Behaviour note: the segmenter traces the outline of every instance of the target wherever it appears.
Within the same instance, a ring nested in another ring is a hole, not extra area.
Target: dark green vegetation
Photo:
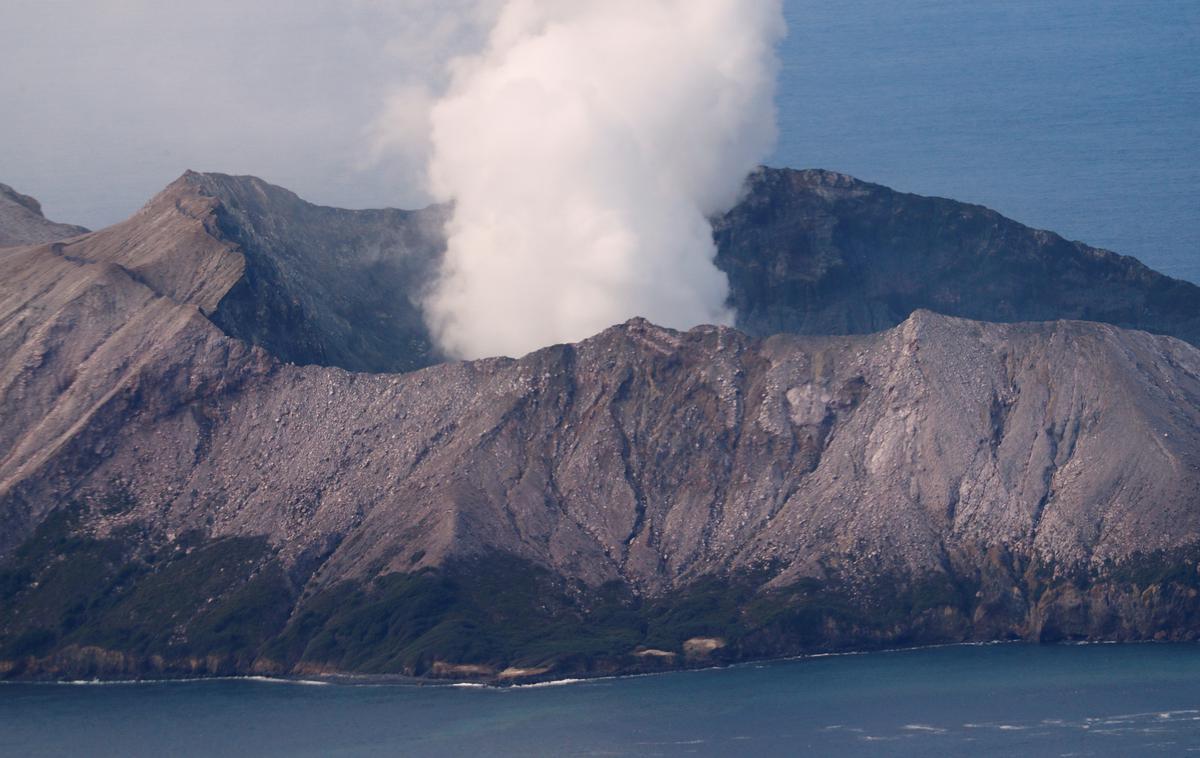
[[[155,541],[134,523],[104,537],[89,533],[89,510],[77,505],[54,511],[0,570],[0,675],[12,678],[109,676],[225,675],[239,673],[354,673],[491,677],[506,668],[547,669],[547,675],[614,673],[854,648],[861,649],[970,640],[987,628],[1000,605],[981,591],[981,581],[941,575],[914,581],[895,577],[864,588],[806,578],[778,590],[758,591],[772,572],[700,579],[683,590],[656,598],[638,597],[616,582],[595,589],[568,582],[532,564],[504,555],[479,556],[438,569],[381,576],[371,582],[345,582],[306,593],[301,590],[310,578],[288,573],[271,547],[261,538],[212,539],[195,532]],[[1153,554],[1136,563],[1107,567],[1101,575],[1055,577],[1046,566],[1026,571],[1028,602],[1011,621],[1027,631],[1008,636],[1047,640],[1096,637],[1194,639],[1200,627],[1194,600],[1200,587],[1195,552]],[[1117,626],[1115,610],[1129,600],[1145,606],[1144,618],[1125,609]],[[686,644],[697,637],[720,641],[712,650]],[[1105,596],[1081,611],[1079,595]],[[103,511],[111,516],[113,497]]]
[[[220,662],[207,668],[240,670],[252,663],[256,652],[285,623],[293,600],[288,581],[263,540],[241,538],[206,540],[196,533],[186,534],[156,550],[133,547],[143,544],[141,531],[134,526],[103,538],[87,534],[84,509],[74,506],[54,511],[0,571],[0,657],[11,661],[85,647],[99,648],[133,658],[156,656],[179,663],[216,655]],[[107,666],[91,661],[80,673],[104,673]],[[127,671],[129,661],[121,660],[116,667]]]

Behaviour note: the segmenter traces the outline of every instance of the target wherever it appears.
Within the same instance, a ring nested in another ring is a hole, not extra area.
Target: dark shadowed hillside
[[[265,347],[282,360],[300,364],[332,365],[358,371],[406,371],[438,361],[425,329],[418,303],[424,287],[434,277],[441,254],[444,210],[437,207],[419,211],[385,210],[352,211],[313,205],[284,190],[251,177],[188,173],[175,187],[176,193],[198,192],[221,201],[214,209],[220,235],[236,245],[247,261],[243,278],[224,296],[211,319],[231,335]]]
[[[740,328],[760,336],[783,331],[810,334],[870,333],[896,325],[917,308],[981,320],[1008,322],[1066,318],[1093,320],[1177,337],[1200,345],[1200,287],[1159,274],[1134,259],[1064,239],[1053,233],[1029,228],[978,205],[902,193],[831,172],[762,169],[750,177],[743,202],[714,222],[718,266],[728,273]]]

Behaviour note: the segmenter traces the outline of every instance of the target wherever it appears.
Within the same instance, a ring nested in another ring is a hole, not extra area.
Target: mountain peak
[[[38,244],[75,236],[86,233],[87,229],[80,226],[56,223],[46,219],[39,201],[32,197],[18,192],[9,185],[0,183],[0,247]]]
[[[0,197],[21,206],[25,208],[37,216],[44,218],[44,215],[40,203],[33,197],[19,193],[13,188],[6,184],[0,183]]]

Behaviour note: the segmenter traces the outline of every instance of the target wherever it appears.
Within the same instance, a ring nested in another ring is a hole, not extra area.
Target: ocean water
[[[326,685],[240,680],[104,685],[0,684],[0,755],[257,755],[272,756],[383,755],[476,756],[499,755],[964,755],[1131,756],[1200,754],[1200,645],[1151,645],[1034,646],[1008,644],[939,648],[793,660],[700,671],[513,688],[395,685]]]
[[[1200,4],[1192,0],[905,0],[899,3],[882,0],[784,0],[791,34],[782,49],[783,73],[779,88],[780,142],[770,164],[828,168],[903,190],[984,204],[1022,222],[1138,258],[1167,274],[1200,283]]]

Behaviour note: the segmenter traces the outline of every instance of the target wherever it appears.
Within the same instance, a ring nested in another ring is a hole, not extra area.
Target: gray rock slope
[[[44,216],[40,204],[35,198],[19,193],[10,186],[0,183],[0,247],[37,244],[79,235],[89,232],[85,227],[57,223],[47,220]]]
[[[216,535],[266,535],[287,554],[324,542],[340,543],[324,570],[328,579],[439,564],[454,555],[499,549],[596,585],[615,578],[654,593],[710,573],[774,564],[784,579],[821,572],[832,562],[851,561],[857,571],[938,572],[957,551],[998,546],[1053,564],[1081,568],[1150,551],[1191,546],[1200,536],[1200,353],[1180,341],[1081,322],[996,326],[919,312],[894,330],[868,337],[751,339],[731,329],[701,328],[682,335],[635,320],[578,345],[544,349],[525,358],[446,364],[412,374],[375,376],[284,365],[223,335],[197,312],[102,269],[80,295],[128,308],[105,319],[89,308],[87,327],[63,328],[74,302],[33,328],[4,371],[5,448],[0,483],[8,546],[54,504],[122,482],[144,508],[126,515],[162,533],[198,528]]]

